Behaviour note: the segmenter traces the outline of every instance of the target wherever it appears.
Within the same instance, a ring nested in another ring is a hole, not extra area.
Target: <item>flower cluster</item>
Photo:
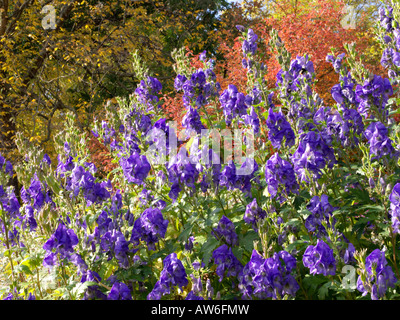
[[[120,166],[122,167],[124,175],[128,182],[138,184],[142,184],[150,171],[151,167],[145,155],[141,155],[137,152],[133,152],[128,158],[122,157],[120,160]]]
[[[291,193],[297,193],[299,186],[297,182],[295,172],[291,163],[282,159],[278,153],[274,153],[266,163],[265,168],[265,177],[267,184],[268,191],[272,199],[278,196],[279,200],[284,200],[284,197],[281,192],[277,191],[282,190],[287,196]],[[278,187],[282,185],[282,188]]]
[[[388,116],[388,111],[386,107],[389,98],[393,93],[393,89],[389,79],[374,75],[373,79],[369,80],[365,80],[364,85],[357,84],[355,91],[356,98],[359,103],[358,110],[360,114],[366,118],[369,116],[372,110],[377,117],[379,115],[382,119],[386,119]]]
[[[213,229],[212,233],[218,240],[222,240],[227,244],[230,246],[236,246],[239,244],[238,237],[235,231],[235,227],[231,220],[224,215],[223,215],[218,224],[217,228]]]
[[[294,165],[294,169],[300,181],[309,182],[308,174],[312,174],[314,179],[318,179],[321,175],[321,169],[325,168],[326,165],[331,168],[336,161],[333,149],[326,143],[320,132],[310,131],[301,135],[299,145],[292,157],[292,162]]]
[[[277,80],[276,85],[279,89],[280,92],[279,97],[286,100],[290,103],[289,117],[295,122],[300,118],[310,119],[314,111],[310,109],[309,100],[312,95],[311,87],[315,74],[313,63],[309,59],[307,54],[305,57],[297,56],[296,59],[292,60],[287,71],[280,70],[277,74]],[[299,95],[300,102],[299,104],[295,98],[296,95]]]
[[[362,274],[359,275],[357,282],[357,287],[358,291],[362,292],[364,297],[367,293],[371,293],[372,300],[377,300],[381,298],[385,295],[388,288],[390,287],[394,288],[394,286],[397,281],[397,279],[394,274],[391,267],[387,265],[387,262],[385,256],[385,252],[378,249],[376,249],[365,259],[365,270],[362,270]]]
[[[239,288],[242,294],[243,294],[242,299],[250,299],[254,298],[261,299],[273,298],[274,299],[281,298],[285,295],[295,296],[299,286],[297,282],[291,273],[296,267],[296,259],[286,251],[275,252],[272,257],[265,259],[254,250],[253,251],[250,261],[245,265],[239,276]]]
[[[274,147],[278,149],[281,148],[284,140],[285,144],[288,148],[294,145],[295,141],[295,135],[289,123],[281,111],[275,113],[272,108],[270,108],[268,117],[266,122],[268,130],[268,137]]]
[[[368,140],[370,147],[370,155],[374,155],[373,159],[378,159],[384,156],[390,155],[394,154],[395,150],[392,144],[392,140],[388,136],[388,131],[385,125],[380,122],[372,122],[367,128],[364,133],[365,136]]]
[[[317,274],[323,274],[324,276],[331,275],[335,275],[336,271],[336,261],[334,256],[333,251],[323,240],[318,239],[315,246],[312,245],[308,246],[303,256],[303,262],[304,266],[310,269],[310,273],[314,275]]]
[[[86,171],[83,166],[77,165],[73,168],[71,174],[68,178],[66,186],[66,190],[71,191],[71,197],[77,197],[81,190],[86,201],[88,206],[89,206],[95,203],[101,203],[111,197],[109,190],[112,188],[110,181],[104,182],[95,182],[96,178],[92,175],[96,170],[93,164],[85,163],[86,167],[91,171]]]
[[[315,232],[319,239],[323,234],[324,236],[327,234],[325,228],[322,224],[323,220],[329,228],[332,227],[329,220],[332,219],[333,226],[336,221],[332,214],[335,209],[329,202],[327,195],[324,194],[320,196],[322,197],[316,196],[313,197],[310,202],[307,206],[307,208],[311,213],[306,219],[305,226],[309,232]]]
[[[261,208],[258,206],[256,198],[254,198],[253,201],[246,206],[246,210],[243,219],[246,223],[251,224],[253,229],[256,231],[258,230],[257,225],[259,221],[264,219],[266,216],[266,211]]]
[[[150,250],[155,250],[155,245],[159,240],[160,238],[164,238],[167,228],[168,224],[168,220],[164,219],[160,209],[156,208],[148,208],[141,214],[140,218],[135,221],[132,232],[131,240],[134,244],[138,245],[140,240],[145,241],[147,245]]]
[[[230,84],[227,89],[223,91],[223,92],[220,96],[220,101],[223,112],[227,126],[231,124],[233,119],[237,118],[243,118],[247,117],[247,108],[252,105],[252,97],[244,94],[238,91],[237,86]]]
[[[53,267],[56,263],[59,254],[60,259],[70,259],[71,255],[74,251],[73,247],[77,245],[79,241],[73,229],[68,229],[63,222],[60,222],[56,230],[53,235],[49,238],[43,246],[43,249],[47,252],[42,263],[46,266]]]
[[[188,281],[186,272],[184,267],[181,261],[177,257],[177,253],[172,253],[166,257],[163,262],[163,270],[161,271],[160,278],[157,282],[152,290],[147,297],[148,300],[160,300],[163,295],[170,294],[173,287],[178,286],[182,289],[184,287],[188,285]]]
[[[51,198],[51,191],[47,187],[42,184],[35,173],[34,177],[31,179],[31,183],[27,191],[23,186],[21,189],[21,198],[25,204],[32,205],[34,209],[39,210],[43,207],[45,203],[52,203],[54,206],[54,203]],[[33,199],[33,204],[32,202]]]
[[[392,224],[393,232],[396,233],[400,233],[400,183],[397,183],[393,188],[390,195],[389,194],[390,206],[390,215]]]
[[[326,60],[327,62],[331,62],[336,73],[340,73],[340,72],[342,65],[342,61],[345,55],[345,53],[342,53],[335,58],[334,56],[329,54],[326,56]]]
[[[174,87],[177,91],[183,90],[183,101],[186,108],[190,106],[197,109],[202,107],[209,103],[210,98],[218,96],[219,92],[221,88],[219,82],[216,82],[216,76],[214,72],[211,68],[203,70],[198,68],[190,77],[188,80],[185,75],[178,74],[175,80]]]
[[[233,253],[231,248],[224,244],[213,251],[212,256],[214,262],[217,266],[216,273],[219,277],[220,282],[226,277],[237,277],[243,268],[243,266]]]
[[[162,89],[162,86],[160,82],[155,78],[148,76],[147,75],[146,79],[140,81],[140,83],[135,91],[135,93],[137,96],[139,101],[143,104],[147,106],[147,110],[149,111],[153,109],[158,103],[159,99],[157,95]]]
[[[232,160],[225,166],[220,175],[220,186],[225,187],[229,190],[232,190],[236,188],[243,192],[247,196],[251,196],[251,181],[255,178],[254,174],[258,169],[258,165],[255,159],[246,158],[246,159],[238,170]]]

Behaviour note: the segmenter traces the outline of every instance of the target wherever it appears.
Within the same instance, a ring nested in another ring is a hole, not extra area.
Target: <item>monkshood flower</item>
[[[132,297],[131,292],[128,286],[125,284],[121,282],[116,281],[113,285],[108,295],[108,300],[132,300]]]
[[[120,160],[120,164],[123,170],[124,175],[128,182],[136,184],[142,184],[146,178],[151,169],[150,163],[148,161],[145,155],[141,155],[137,152],[133,152],[128,158],[122,157]]]
[[[345,55],[345,53],[342,53],[335,58],[334,56],[329,54],[326,56],[326,60],[327,62],[331,62],[336,73],[340,73],[340,70],[342,65],[342,61]]]
[[[6,174],[8,174],[11,178],[13,174],[13,167],[10,161],[6,161],[4,157],[0,154],[0,171],[2,171]]]
[[[356,98],[356,92],[355,94],[356,85],[353,78],[351,78],[350,72],[346,75],[340,77],[340,83],[333,86],[331,90],[331,94],[334,100],[341,106],[349,108],[351,104],[358,107],[359,103]]]
[[[35,173],[33,178],[31,179],[31,183],[27,191],[23,186],[21,189],[21,198],[24,203],[33,205],[33,208],[39,211],[43,207],[45,203],[50,203],[54,205],[54,203],[51,197],[51,192],[44,183],[43,185]],[[31,200],[33,200],[33,204],[31,204]]]
[[[204,298],[200,296],[198,296],[192,291],[190,291],[186,297],[185,300],[204,300]]]
[[[189,188],[194,192],[196,188],[195,183],[199,176],[199,172],[189,159],[188,152],[183,146],[179,151],[177,155],[172,158],[169,163],[168,169],[168,178],[170,183],[172,183],[171,190],[169,194],[171,199],[176,200],[181,190],[181,187],[185,186]]]
[[[341,108],[343,124],[340,130],[339,138],[343,146],[357,146],[359,142],[358,136],[362,134],[364,130],[364,124],[361,116],[356,109]],[[346,134],[347,131],[350,134]]]
[[[146,189],[144,189],[140,192],[139,197],[139,199],[143,205],[147,205],[147,204],[152,202],[154,200],[154,196],[152,194],[151,196],[151,191]]]
[[[358,291],[362,292],[364,296],[371,292],[371,300],[377,300],[385,296],[386,292],[389,287],[394,288],[397,281],[397,279],[394,274],[391,267],[387,265],[387,262],[385,256],[385,252],[378,249],[376,249],[365,259],[365,270],[362,270],[362,275],[359,276],[357,282],[357,287]]]
[[[65,162],[62,161],[61,156],[59,153],[57,156],[58,164],[56,169],[56,173],[57,173],[59,177],[64,177],[66,172],[72,171],[73,168],[74,170],[75,165],[73,161],[75,159],[71,156],[67,156]]]
[[[245,124],[252,127],[254,133],[257,134],[260,132],[260,120],[254,108],[254,106],[251,106],[249,114],[245,115],[243,118]]]
[[[194,243],[195,239],[194,236],[190,236],[187,241],[186,241],[184,245],[185,249],[186,250],[190,252],[193,250]]]
[[[394,20],[393,13],[393,8],[389,6],[385,6],[385,8],[381,7],[379,10],[379,22],[381,27],[384,28],[386,33],[390,33],[394,30],[393,23],[395,23],[398,29],[398,23]]]
[[[397,183],[393,188],[391,193],[389,197],[390,203],[390,216],[392,224],[393,232],[396,233],[400,233],[400,183]]]
[[[282,159],[278,153],[274,153],[266,163],[265,170],[265,178],[267,183],[268,191],[272,199],[278,196],[279,199],[283,201],[284,197],[281,192],[277,193],[281,189],[287,196],[291,193],[298,193],[299,186],[297,182],[295,172],[291,163]]]
[[[102,128],[103,136],[102,134],[103,143],[106,145],[110,144],[113,137],[115,137],[116,133],[114,129],[115,128],[109,127],[107,122],[103,120],[101,124]]]
[[[281,111],[275,113],[271,107],[269,110],[269,115],[266,122],[268,130],[268,137],[274,147],[278,149],[282,147],[283,139],[285,142],[286,147],[290,147],[294,145],[295,141],[295,135],[289,123]]]
[[[203,174],[202,179],[200,186],[203,192],[206,192],[212,183],[214,187],[218,187],[219,183],[221,168],[222,168],[220,159],[219,155],[215,153],[213,149],[208,149],[208,163],[204,163],[206,164],[202,167]],[[205,151],[203,152],[207,152],[207,147]]]
[[[372,122],[367,128],[364,133],[364,134],[368,141],[370,146],[370,155],[374,155],[373,159],[379,159],[384,156],[390,155],[395,153],[395,150],[392,144],[392,140],[388,136],[388,131],[385,125],[380,122]]]
[[[335,275],[336,271],[336,261],[333,254],[333,250],[322,240],[318,239],[316,246],[311,245],[307,247],[306,251],[304,253],[303,258],[303,262],[304,266],[310,269],[310,274],[323,274],[324,276],[331,275]]]
[[[169,145],[171,141],[178,141],[175,131],[172,127],[168,125],[165,118],[162,118],[155,122],[153,127],[150,135],[150,145],[154,144],[154,146],[157,150],[161,150],[165,155],[165,156],[169,154],[174,147],[173,145]],[[176,144],[175,147],[176,149]]]
[[[256,35],[252,29],[248,29],[246,38],[243,42],[242,46],[243,56],[251,55],[251,56],[255,54],[257,49],[257,42],[256,42],[258,38],[257,33]]]
[[[333,149],[328,145],[327,145],[321,134],[314,131],[310,131],[306,133],[304,133],[300,136],[300,140],[298,148],[292,157],[292,161],[295,171],[298,176],[300,181],[309,182],[306,170],[311,174],[312,174],[314,179],[319,179],[321,175],[321,171],[327,164],[330,169],[336,161]]]
[[[229,190],[232,190],[236,188],[243,192],[247,196],[251,196],[251,182],[254,177],[254,173],[258,170],[258,165],[255,159],[246,158],[246,159],[241,166],[240,169],[237,169],[233,161],[231,161],[225,166],[220,175],[220,187],[225,187]]]
[[[124,126],[123,124],[124,130],[121,131],[126,135],[130,137],[133,133],[141,132],[146,134],[152,126],[151,118],[152,114],[144,114],[143,111],[139,110],[135,104],[134,104],[131,111],[124,116],[123,120]]]
[[[47,251],[45,258],[44,256],[43,265],[46,266],[53,266],[57,260],[57,255],[59,255],[61,259],[70,259],[71,255],[74,251],[73,247],[77,245],[79,241],[75,233],[72,229],[67,229],[63,222],[60,222],[56,230],[52,236],[46,242],[43,246],[43,249]]]
[[[148,76],[147,75],[146,79],[140,81],[140,83],[135,91],[135,93],[137,96],[139,101],[143,104],[147,106],[147,110],[149,111],[153,109],[158,103],[159,99],[157,95],[162,89],[162,86],[160,82],[155,78]]]
[[[70,260],[78,269],[78,274],[80,274],[84,275],[88,271],[88,267],[86,263],[80,254],[75,253],[71,256]]]
[[[239,189],[245,196],[250,197],[251,195],[252,180],[259,184],[258,178],[255,178],[255,174],[258,170],[258,165],[255,159],[250,158],[246,158],[245,160],[240,167],[236,172],[235,188]]]
[[[186,272],[184,267],[181,261],[177,257],[177,253],[172,253],[166,257],[163,262],[163,270],[161,271],[160,278],[153,289],[147,297],[147,300],[160,300],[163,295],[170,294],[172,288],[178,286],[182,289],[184,287],[188,285],[188,281]]]
[[[66,188],[67,190],[72,191],[71,197],[77,197],[81,190],[85,199],[87,202],[87,206],[94,204],[99,204],[103,202],[111,197],[110,193],[108,190],[112,188],[111,181],[97,183],[94,176],[88,171],[86,171],[84,167],[77,165],[72,171],[67,183]],[[89,164],[86,165],[90,168]]]
[[[237,277],[240,273],[243,268],[243,266],[240,262],[234,255],[231,248],[224,244],[213,251],[212,258],[217,266],[216,273],[219,277],[220,282],[226,277]]]
[[[276,86],[279,87],[281,97],[288,98],[291,96],[292,92],[299,92],[306,88],[306,95],[311,97],[311,88],[307,87],[311,85],[311,81],[315,76],[315,72],[312,61],[309,60],[308,55],[304,57],[297,56],[296,59],[292,60],[288,71],[284,71],[281,69],[277,74],[277,79]]]
[[[107,300],[107,295],[106,295],[101,291],[97,285],[91,285],[93,286],[88,286],[86,290],[85,291],[84,296],[82,300]],[[93,282],[97,282],[98,284],[102,280],[100,276],[95,272],[91,270],[87,270],[82,276],[81,281],[79,282],[84,283],[88,281]]]
[[[197,109],[193,109],[192,107],[189,107],[187,112],[183,118],[182,121],[182,127],[186,129],[186,134],[189,135],[193,131],[197,133],[198,134],[200,134],[202,129],[205,129],[205,126],[202,124],[200,115],[198,114]]]
[[[120,267],[125,268],[125,269],[129,267],[129,263],[127,255],[129,251],[129,245],[121,231],[115,229],[111,231],[107,231],[102,237],[100,246],[102,251],[107,253],[111,256],[114,256],[118,262]]]
[[[235,246],[239,245],[238,237],[235,230],[235,227],[232,221],[224,215],[223,215],[219,222],[217,227],[212,230],[211,234],[217,238],[215,239],[221,240],[230,246]]]
[[[262,209],[258,206],[256,198],[254,198],[252,202],[247,205],[246,208],[245,213],[243,218],[246,223],[251,224],[253,229],[257,232],[258,228],[257,227],[257,223],[261,220],[263,220],[266,216],[266,211]]]
[[[385,69],[389,69],[388,74],[390,78],[391,73],[396,72],[392,69],[397,69],[400,65],[400,52],[397,51],[391,47],[387,47],[389,48],[384,49],[382,54],[381,61],[380,59],[381,64]],[[398,40],[400,44],[400,37],[396,39]]]
[[[31,207],[33,206],[28,205],[25,209],[26,214],[25,215],[25,220],[29,226],[30,227],[30,231],[32,231],[36,230],[37,226],[37,224],[36,220],[34,216],[34,208]]]
[[[194,108],[199,108],[208,104],[210,98],[218,96],[219,92],[221,88],[219,83],[216,80],[216,76],[212,68],[205,69],[203,72],[203,69],[197,69],[190,77],[188,80],[184,75],[177,75],[175,80],[174,87],[177,91],[183,90],[183,95],[182,99],[186,108],[190,106]]]
[[[20,205],[16,196],[13,189],[9,186],[5,191],[2,185],[0,185],[0,201],[1,205],[0,209],[4,210],[6,213],[8,218],[12,220],[19,218],[19,213]]]
[[[385,118],[389,117],[388,116],[388,110],[385,108],[388,102],[389,96],[393,95],[393,89],[389,79],[374,75],[373,79],[369,80],[365,80],[364,85],[357,85],[355,91],[356,95],[356,99],[359,103],[358,110],[360,114],[366,118],[370,115],[371,108],[375,107],[377,112]]]
[[[245,118],[247,115],[247,109],[251,104],[253,100],[251,96],[246,96],[242,93],[238,91],[237,86],[230,84],[227,89],[223,91],[223,92],[220,96],[221,107],[222,107],[225,118],[226,124],[230,125],[233,119],[238,117],[239,118]]]
[[[168,224],[168,220],[163,218],[161,211],[157,208],[153,209],[148,207],[135,222],[132,230],[131,241],[134,245],[138,245],[141,240],[147,243],[149,250],[155,250],[155,243],[157,243],[160,238],[164,238],[167,228]]]
[[[324,194],[320,196],[315,196],[311,199],[309,205],[308,203],[307,208],[311,213],[306,219],[305,226],[309,232],[316,232],[318,238],[327,234],[325,228],[322,224],[323,220],[329,228],[334,226],[330,226],[329,218],[332,217],[332,213],[336,209],[329,203],[327,195]],[[336,221],[333,217],[333,225]]]
[[[254,299],[252,298],[263,299],[272,298],[274,299],[281,298],[285,295],[290,295],[294,297],[299,287],[299,286],[295,279],[291,274],[292,270],[294,270],[296,266],[296,259],[287,252],[285,251],[275,252],[272,257],[265,259],[253,249],[252,255],[250,260],[245,266],[238,277],[239,281],[239,288],[242,294],[243,294],[242,299]]]

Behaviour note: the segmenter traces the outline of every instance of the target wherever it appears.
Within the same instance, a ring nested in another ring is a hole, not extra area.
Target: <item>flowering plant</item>
[[[107,299],[111,300],[170,299],[204,300],[217,299],[398,299],[400,199],[400,128],[392,119],[398,92],[398,49],[400,7],[394,3],[381,10],[377,35],[383,47],[382,65],[388,69],[388,79],[371,74],[355,61],[353,48],[347,45],[348,53],[326,56],[339,76],[339,83],[332,87],[331,94],[337,105],[327,105],[315,92],[315,72],[312,60],[308,55],[291,58],[275,30],[271,32],[271,44],[281,65],[275,88],[268,88],[264,77],[268,69],[256,56],[258,36],[253,30],[238,26],[243,42],[243,66],[247,71],[247,87],[241,93],[233,83],[222,90],[213,69],[214,64],[204,51],[200,56],[202,67],[194,69],[181,49],[172,53],[176,63],[175,90],[183,92],[183,132],[178,132],[176,123],[168,122],[163,114],[160,80],[142,71],[140,57],[134,55],[140,83],[130,97],[106,105],[107,119],[95,124],[91,133],[108,149],[115,169],[99,176],[86,145],[91,137],[75,128],[73,114],[68,114],[64,131],[55,137],[58,154],[57,163],[18,136],[18,146],[25,159],[14,167],[0,155],[0,260],[4,270],[0,283],[0,296],[4,299]],[[18,193],[6,183],[15,173],[23,187]],[[350,267],[359,274],[358,280],[349,278],[344,271]],[[344,282],[343,275],[350,281],[358,284],[350,287]]]

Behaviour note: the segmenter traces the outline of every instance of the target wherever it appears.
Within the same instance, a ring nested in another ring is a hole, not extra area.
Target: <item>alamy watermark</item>
[[[352,291],[356,289],[356,268],[350,265],[346,265],[342,268],[341,273],[344,273],[345,275],[342,280],[342,288],[345,289]]]
[[[355,29],[356,27],[356,7],[351,5],[346,5],[343,11],[344,14],[345,12],[345,15],[340,22],[341,26],[345,29]]]
[[[42,14],[46,14],[43,18],[41,22],[42,23],[42,27],[46,30],[51,29],[56,29],[56,11],[53,5],[46,5],[42,8],[41,13]]]
[[[220,131],[216,129],[202,129],[200,135],[191,135],[192,139],[190,147],[190,156],[186,157],[185,149],[179,151],[179,156],[192,164],[199,164],[200,162],[205,165],[220,164],[221,142],[223,138],[223,162],[226,163],[233,161],[235,165],[241,166],[235,170],[237,175],[250,175],[254,170],[254,161],[248,161],[254,159],[254,134],[253,130],[248,130],[236,129],[232,130],[226,129]],[[151,145],[145,154],[149,162],[153,164],[165,164],[167,155],[169,156],[169,164],[172,164],[175,159],[178,155],[178,140],[182,141],[186,137],[184,129],[179,135],[179,137],[175,134],[176,123],[173,121],[168,123],[169,130],[168,137],[166,132],[158,128],[153,128],[146,133],[146,140],[156,142]],[[242,156],[244,152],[246,156]]]

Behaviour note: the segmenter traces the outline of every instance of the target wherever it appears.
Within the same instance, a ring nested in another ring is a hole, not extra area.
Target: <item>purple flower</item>
[[[123,170],[124,175],[128,182],[137,184],[141,184],[146,178],[151,168],[150,164],[145,156],[135,152],[127,158],[121,158],[120,163]]]
[[[231,220],[224,215],[223,215],[218,224],[217,228],[213,229],[212,234],[212,235],[216,237],[216,239],[224,241],[224,242],[230,246],[236,246],[239,244],[238,237],[235,230],[235,227]]]
[[[149,76],[144,80],[142,80],[135,91],[135,93],[141,103],[147,106],[147,110],[151,110],[158,104],[159,100],[157,94],[162,90],[162,86],[160,82],[155,78]]]
[[[397,281],[397,279],[394,274],[391,267],[387,265],[384,251],[380,251],[379,249],[375,249],[365,260],[365,270],[363,270],[366,276],[365,282],[363,282],[360,275],[357,281],[357,289],[365,295],[370,291],[372,300],[377,300],[383,297],[389,287],[394,288]]]
[[[336,161],[333,149],[325,142],[320,133],[314,131],[311,131],[304,133],[300,136],[300,142],[298,148],[291,158],[294,165],[294,169],[300,180],[301,181],[309,182],[306,170],[313,175],[314,179],[318,179],[321,174],[321,169],[325,168],[326,165],[331,168]]]
[[[214,262],[217,266],[216,273],[219,277],[220,283],[224,277],[237,277],[243,268],[242,264],[240,262],[234,255],[231,248],[224,244],[218,248],[213,251],[212,257]]]
[[[397,183],[393,188],[391,194],[389,195],[390,205],[390,215],[392,224],[393,232],[396,233],[400,233],[400,183]]]
[[[275,299],[279,296],[281,299],[286,294],[294,296],[299,288],[299,286],[291,273],[296,267],[296,260],[286,251],[275,252],[271,258],[264,259],[263,257],[258,254],[256,250],[253,250],[250,261],[244,267],[239,276],[239,288],[242,294],[243,294],[242,299],[253,299],[251,298],[264,299],[271,298]]]
[[[192,291],[190,291],[186,297],[185,300],[204,300],[204,298],[200,296],[198,296]]]
[[[384,124],[380,122],[372,122],[367,128],[364,133],[365,137],[367,138],[370,145],[370,154],[376,156],[372,159],[378,159],[384,156],[393,154],[395,151],[392,145],[392,140],[388,136],[388,131]]]
[[[188,285],[188,281],[186,272],[184,267],[181,261],[177,257],[177,253],[172,253],[166,257],[163,262],[163,269],[161,272],[160,277],[152,291],[147,297],[148,300],[160,300],[162,296],[166,294],[170,294],[173,287],[178,286],[182,289],[184,287]]]
[[[371,80],[366,80],[363,85],[357,85],[355,92],[356,94],[356,98],[359,103],[358,109],[359,113],[365,117],[368,117],[372,107],[375,107],[377,112],[386,118],[388,115],[388,110],[385,108],[388,102],[389,96],[393,95],[393,89],[390,82],[388,78],[381,78],[380,76],[374,75],[374,78]]]
[[[256,198],[254,198],[252,202],[247,205],[246,208],[245,213],[243,218],[246,223],[251,224],[253,229],[257,232],[258,229],[257,226],[258,221],[263,220],[266,216],[266,211],[262,209],[258,206]]]
[[[281,112],[277,113],[272,112],[274,111],[270,107],[269,114],[267,119],[268,137],[274,147],[278,149],[282,146],[283,139],[285,139],[285,143],[287,147],[293,146],[295,141],[295,136],[293,131],[290,125]]]
[[[125,284],[121,282],[116,281],[113,285],[108,295],[108,300],[132,300],[131,292],[128,286]]]
[[[295,172],[292,165],[287,161],[283,160],[278,153],[274,153],[267,162],[265,168],[265,178],[267,183],[268,191],[271,197],[271,198],[275,198],[277,195],[280,200],[284,200],[283,193],[277,191],[281,189],[287,196],[291,193],[298,193],[299,186],[297,182]]]
[[[304,266],[310,269],[310,274],[323,274],[324,276],[331,275],[335,275],[336,269],[336,261],[333,254],[333,250],[322,240],[318,239],[317,242],[317,246],[309,245],[303,255],[303,262]]]
[[[131,240],[135,245],[139,244],[140,239],[146,242],[150,250],[155,250],[155,245],[159,240],[160,238],[164,238],[167,228],[168,224],[168,220],[164,219],[162,213],[158,208],[153,209],[148,207],[135,222],[132,231]]]
[[[321,237],[322,235],[326,235],[326,231],[324,226],[322,224],[323,220],[330,228],[329,218],[332,217],[332,213],[335,208],[329,203],[327,195],[324,194],[320,196],[322,197],[316,196],[313,197],[310,202],[307,206],[307,208],[311,213],[307,218],[305,222],[305,226],[309,232],[317,232],[317,237]],[[333,222],[335,225],[335,218],[333,218]]]
[[[67,229],[64,224],[65,223],[60,222],[56,230],[52,236],[47,240],[43,247],[47,252],[47,256],[51,256],[54,257],[53,254],[59,254],[62,259],[66,258],[70,259],[70,254],[74,252],[73,247],[77,245],[79,241],[75,233],[72,229]]]

